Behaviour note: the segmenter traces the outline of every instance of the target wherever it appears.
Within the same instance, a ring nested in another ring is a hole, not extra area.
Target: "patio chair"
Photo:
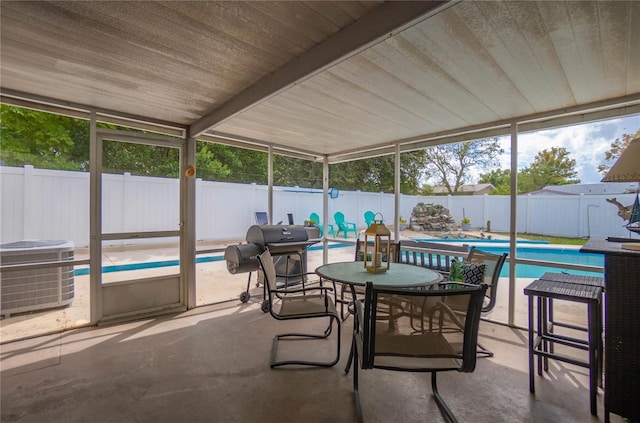
[[[325,229],[325,224],[324,226],[321,222],[320,224],[320,218],[318,214],[314,212],[310,214],[310,220],[315,221],[315,226],[319,228],[320,230],[320,237],[322,237],[324,233]],[[335,238],[334,226],[331,224],[327,224],[326,227],[327,235],[331,235]]]
[[[484,264],[485,268],[483,283],[488,286],[482,308],[482,313],[486,314],[493,310],[496,303],[500,274],[507,257],[507,253],[497,254],[490,253],[479,250],[475,247],[471,247],[467,260],[469,263]]]
[[[267,212],[256,212],[254,213],[256,224],[259,225],[267,225],[268,223],[268,216]]]
[[[449,279],[453,281],[457,280],[462,282],[475,284],[480,283],[487,285],[487,289],[483,300],[482,309],[482,314],[486,314],[492,311],[496,304],[500,274],[507,257],[507,253],[499,254],[490,253],[479,250],[475,247],[471,247],[467,258],[464,262],[460,262],[452,264],[452,270]],[[470,280],[474,276],[469,276],[469,273],[461,278],[455,275],[458,273],[457,264],[481,266],[483,270],[478,280]],[[479,345],[478,353],[487,356],[492,357],[494,353]],[[450,304],[451,308],[457,311],[461,308],[454,304]]]
[[[345,221],[345,215],[341,212],[336,212],[334,215],[334,219],[336,224],[338,236],[342,230],[343,235],[346,240],[349,232],[353,232],[357,238],[357,227],[355,223]]]
[[[367,228],[373,223],[375,219],[375,215],[374,212],[370,211],[366,211],[364,214],[364,217]]]
[[[482,303],[486,285],[468,285],[460,289],[441,289],[423,290],[375,287],[370,281],[366,287],[364,302],[355,302],[356,309],[351,350],[345,373],[349,372],[353,363],[353,385],[357,411],[358,421],[363,422],[363,412],[359,394],[359,384],[358,373],[359,369],[379,369],[410,372],[430,372],[432,390],[437,404],[445,418],[452,423],[457,421],[455,417],[439,393],[437,386],[437,373],[445,371],[471,372],[475,371],[477,341]],[[387,323],[379,320],[377,315],[380,303],[391,303],[404,305],[393,309],[394,326],[392,331]],[[450,311],[446,301],[451,298],[456,298],[456,303],[465,304],[464,313]],[[417,333],[408,320],[417,318],[423,319],[422,330]]]
[[[270,362],[271,368],[287,365],[300,365],[330,367],[336,364],[340,357],[341,323],[335,304],[329,293],[334,289],[322,285],[303,288],[290,289],[277,287],[276,271],[273,259],[268,249],[257,257],[264,273],[267,292],[268,310],[275,319],[282,320],[325,318],[329,320],[329,324],[323,332],[318,334],[304,333],[287,333],[276,335],[273,340]],[[286,339],[294,340],[307,339],[327,339],[332,332],[334,320],[337,328],[337,348],[335,357],[331,360],[321,362],[305,360],[287,360],[277,361],[278,341]]]

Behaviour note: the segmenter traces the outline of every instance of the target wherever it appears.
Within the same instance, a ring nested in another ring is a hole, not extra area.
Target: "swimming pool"
[[[450,243],[473,244],[489,244],[508,243],[510,240],[502,239],[493,239],[459,238],[415,238],[411,240],[422,242],[445,242]],[[518,244],[547,244],[548,246],[548,241],[540,240],[517,240]]]
[[[579,253],[579,247],[560,247],[552,246],[544,241],[518,241],[518,245],[522,244],[526,246],[519,246],[517,250],[518,258],[553,262],[604,267],[604,258],[602,254]],[[520,264],[517,267],[517,277],[526,278],[537,278],[546,272],[567,272],[572,274],[602,276],[601,273]],[[102,268],[103,273],[154,268],[180,265],[178,260],[159,261],[106,266]],[[484,240],[456,239],[445,242],[459,242],[474,245],[479,249],[494,254],[510,253],[508,243],[498,240]],[[214,256],[200,257],[196,258],[196,263],[223,261],[223,254]],[[353,244],[342,243],[328,244],[328,248],[354,248]],[[79,268],[74,271],[74,276],[89,275],[89,268]],[[505,263],[500,275],[504,277],[509,277],[509,264]],[[443,239],[416,239],[416,241],[443,242]],[[323,246],[310,246],[308,250],[320,250]]]
[[[110,265],[102,267],[102,273],[106,273],[156,268],[162,267],[179,266],[179,260],[175,260],[170,260],[146,262],[134,263],[129,263],[121,265]],[[225,256],[221,253],[220,255],[201,257],[196,257],[196,263],[202,263],[223,261]],[[88,267],[82,267],[74,270],[74,276],[78,276],[89,275],[90,272]],[[349,247],[353,248],[353,244],[343,243],[336,243],[328,245],[328,249]],[[323,246],[312,246],[307,249],[310,250],[321,250]]]
[[[581,253],[578,246],[565,246],[551,245],[546,241],[521,240],[517,241],[517,258],[524,259],[601,267],[605,266],[603,254]],[[449,239],[431,239],[416,239],[416,241],[433,242],[447,242],[466,243],[489,253],[500,254],[510,252],[508,241],[503,240]],[[537,278],[546,272],[564,272],[581,275],[602,276],[602,273],[538,266],[519,264],[516,269],[517,277],[528,278]],[[509,274],[509,264],[505,263],[500,275],[507,278]]]

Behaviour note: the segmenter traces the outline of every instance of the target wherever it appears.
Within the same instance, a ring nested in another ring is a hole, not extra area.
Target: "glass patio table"
[[[406,288],[416,288],[427,287],[439,283],[443,278],[440,273],[423,267],[400,263],[390,263],[389,271],[378,273],[372,273],[365,270],[363,261],[351,261],[349,262],[340,262],[322,265],[315,270],[316,274],[322,278],[347,285],[351,288],[352,299],[358,300],[356,287],[364,288],[368,281],[379,287]],[[390,304],[388,315],[390,328],[393,328],[394,322],[393,315],[403,307]],[[336,302],[340,302],[344,305],[348,304],[349,314],[353,314],[355,310],[351,301],[339,300],[336,294]]]
[[[377,286],[382,286],[398,288],[413,288],[429,286],[436,284],[442,280],[442,275],[437,272],[423,267],[399,263],[390,263],[390,267],[388,271],[380,273],[372,273],[365,270],[363,261],[351,261],[326,264],[319,267],[314,271],[321,277],[336,282],[350,285],[352,289],[358,286],[364,287],[368,281]]]

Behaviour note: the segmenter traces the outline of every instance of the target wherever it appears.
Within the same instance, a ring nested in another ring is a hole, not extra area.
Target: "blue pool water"
[[[518,241],[517,253],[519,258],[526,259],[603,267],[605,258],[601,254],[581,253],[575,248],[550,247],[534,244],[546,244],[546,241]],[[602,273],[562,269],[521,264],[517,266],[517,277],[528,278],[537,278],[546,272],[567,272],[573,274],[602,276]],[[106,266],[102,268],[103,273],[145,269],[180,265],[178,260],[160,261]],[[454,241],[474,244],[480,250],[496,254],[509,253],[509,247],[502,242],[495,240],[481,240],[457,239]],[[217,256],[203,257],[196,258],[196,263],[223,261],[223,254]],[[74,271],[74,276],[89,275],[89,268],[81,268]],[[353,248],[352,244],[337,244],[328,245],[329,248]],[[509,277],[509,264],[505,263],[501,273],[501,277]],[[309,250],[321,250],[323,246],[310,246]],[[418,241],[437,241],[433,239],[419,239]],[[450,243],[455,240],[446,240]]]
[[[531,247],[519,247],[517,249],[517,254],[518,258],[535,260],[602,267],[604,266],[604,257],[602,254],[582,253],[577,249],[556,247],[541,248]],[[563,269],[519,264],[516,268],[517,270],[517,277],[528,278],[537,278],[546,272],[565,272],[573,274],[598,276],[602,276],[602,273]],[[483,245],[477,248],[490,253],[509,253],[509,247],[485,246]],[[501,277],[508,277],[509,273],[509,265],[508,263],[502,268]]]
[[[480,239],[458,238],[417,238],[413,241],[426,242],[446,242],[450,243],[473,244],[490,244],[503,243],[508,242],[508,240],[490,239]],[[540,240],[517,240],[518,244],[548,244],[548,241]]]
[[[162,267],[175,266],[179,266],[179,260],[167,260],[165,261],[146,262],[138,263],[133,263],[122,265],[118,265],[102,266],[102,273],[108,273],[122,271],[126,271],[146,269]],[[201,263],[221,261],[225,260],[222,254],[217,256],[201,257],[196,258],[196,263]],[[89,268],[81,268],[74,271],[74,276],[89,275]],[[353,244],[344,244],[336,243],[328,245],[328,248],[336,248],[349,247],[353,248]],[[307,249],[310,250],[321,250],[323,246],[312,246]]]

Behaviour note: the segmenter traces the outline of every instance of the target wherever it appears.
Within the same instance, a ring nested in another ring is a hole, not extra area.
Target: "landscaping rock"
[[[451,231],[455,223],[455,219],[451,215],[450,211],[444,206],[437,204],[432,204],[418,203],[412,211],[411,224],[414,228],[425,231]]]

